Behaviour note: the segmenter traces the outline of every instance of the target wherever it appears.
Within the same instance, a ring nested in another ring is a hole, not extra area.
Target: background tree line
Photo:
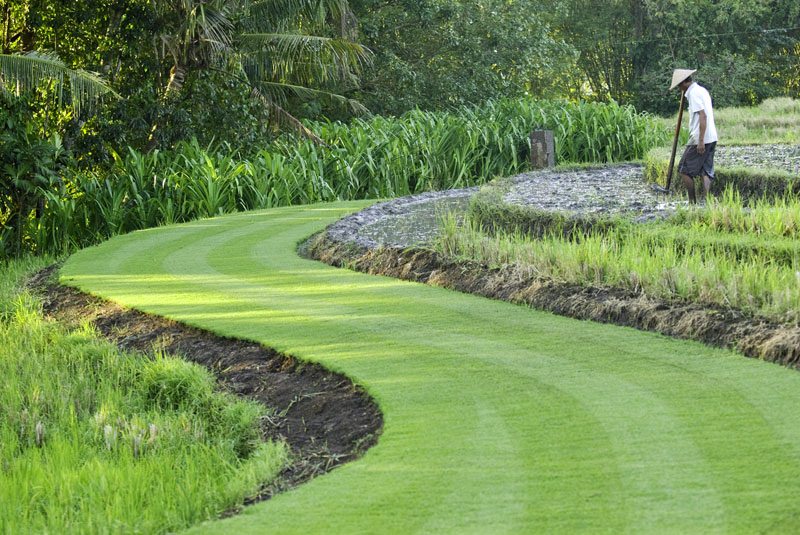
[[[775,95],[797,95],[800,84],[800,4],[792,0],[477,0],[149,0],[0,0],[2,53],[53,50],[67,66],[98,72],[124,99],[103,108],[101,114],[80,125],[84,133],[82,151],[99,153],[109,141],[141,147],[168,146],[181,139],[222,137],[246,144],[271,133],[275,120],[308,117],[347,118],[362,105],[376,114],[399,114],[414,108],[433,110],[505,97],[566,97],[634,104],[639,110],[666,113],[673,111],[675,98],[666,91],[671,70],[678,65],[699,68],[702,81],[712,89],[717,105],[753,104]]]
[[[699,68],[698,75],[711,90],[718,105],[752,105],[772,96],[797,95],[800,90],[800,3],[792,0],[496,0],[354,0],[351,4],[360,24],[360,40],[376,53],[375,60],[364,77],[361,98],[368,108],[379,113],[399,113],[413,106],[436,108],[501,96],[566,97],[634,104],[640,110],[664,114],[675,112],[675,95],[667,92],[672,70],[677,67]]]
[[[800,85],[800,4],[792,0],[567,0],[39,0],[0,0],[0,239],[0,252],[36,250],[43,214],[57,204],[74,202],[88,175],[101,184],[125,155],[179,147],[188,142],[208,147],[206,153],[233,152],[245,157],[269,146],[286,129],[330,149],[304,119],[349,119],[368,110],[378,116],[400,115],[413,110],[471,112],[463,105],[544,99],[610,101],[657,113],[674,113],[676,93],[667,91],[673,67],[697,67],[719,106],[749,104],[777,95],[796,96]],[[120,208],[131,200],[116,196]],[[499,116],[486,121],[509,121]]]

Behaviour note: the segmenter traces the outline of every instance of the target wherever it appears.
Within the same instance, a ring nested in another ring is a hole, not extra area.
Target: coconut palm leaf
[[[307,127],[298,119],[289,113],[270,96],[264,94],[256,87],[252,87],[252,96],[261,101],[265,106],[269,108],[277,123],[287,125],[291,128],[316,144],[323,146],[328,146],[323,140]]]
[[[231,16],[234,6],[225,1],[207,2],[196,0],[158,0],[153,2],[155,11],[163,20],[164,31],[158,37],[164,49],[172,57],[174,64],[187,65],[194,63],[208,64],[218,56],[229,51],[232,41],[232,34],[234,27]]]
[[[268,95],[266,98],[277,104],[284,104],[289,96],[293,96],[303,99],[317,98],[348,107],[354,114],[364,114],[369,112],[361,103],[357,101],[332,92],[281,82],[260,81],[252,85],[263,94]]]
[[[248,15],[244,22],[252,27],[268,27],[278,30],[286,30],[288,24],[301,18],[318,23],[322,23],[329,18],[336,20],[348,19],[353,18],[347,0],[244,0],[243,6]]]
[[[346,40],[290,33],[247,33],[239,35],[243,48],[248,51],[243,61],[249,74],[257,79],[279,79],[290,78],[298,83],[326,83],[330,81],[346,80],[360,71],[370,61],[371,53],[366,47]]]
[[[54,52],[34,52],[22,54],[0,54],[0,79],[3,90],[8,91],[7,83],[15,84],[17,92],[32,90],[47,82],[55,82],[59,100],[63,101],[64,88],[68,85],[71,105],[76,115],[80,115],[84,108],[91,108],[100,96],[110,94],[118,98],[120,96],[96,74],[79,69],[72,69],[66,66]]]

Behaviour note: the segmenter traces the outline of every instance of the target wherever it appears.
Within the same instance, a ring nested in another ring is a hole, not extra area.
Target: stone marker
[[[553,131],[549,130],[536,130],[531,132],[530,137],[531,159],[531,164],[533,169],[540,169],[555,166],[555,149]]]

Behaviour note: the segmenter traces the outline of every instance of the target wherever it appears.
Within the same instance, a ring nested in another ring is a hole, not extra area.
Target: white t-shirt
[[[699,113],[701,110],[705,111],[706,119],[706,127],[704,139],[704,144],[715,142],[718,140],[717,131],[715,125],[714,116],[711,98],[709,93],[704,87],[700,86],[697,82],[693,82],[687,90],[685,95],[687,99],[690,116],[689,131],[690,135],[688,144],[692,145],[696,145],[698,141],[700,128],[700,117]]]

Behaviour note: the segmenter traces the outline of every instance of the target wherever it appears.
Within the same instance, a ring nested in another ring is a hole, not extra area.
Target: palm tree
[[[169,65],[169,72],[161,97],[167,99],[180,93],[187,74],[194,70],[219,70],[249,87],[253,96],[267,106],[275,118],[291,125],[306,135],[318,139],[284,108],[291,96],[302,99],[317,98],[348,106],[355,112],[366,111],[358,102],[344,97],[327,88],[343,83],[354,85],[358,74],[370,57],[370,51],[351,40],[353,17],[346,0],[152,0],[163,29],[155,43],[161,60]],[[332,20],[340,22],[339,35],[335,37],[311,34]],[[154,134],[158,127],[158,123],[153,125],[148,145],[152,150],[156,143]]]
[[[63,96],[65,87],[69,87],[70,104],[74,111],[76,116],[80,115],[85,108],[91,108],[100,96],[110,94],[116,97],[120,96],[96,74],[79,69],[72,69],[66,66],[55,53],[33,51],[22,54],[0,54],[0,90],[8,90],[7,83],[15,86],[17,94],[25,91],[32,90],[44,83],[55,82],[59,101]]]

